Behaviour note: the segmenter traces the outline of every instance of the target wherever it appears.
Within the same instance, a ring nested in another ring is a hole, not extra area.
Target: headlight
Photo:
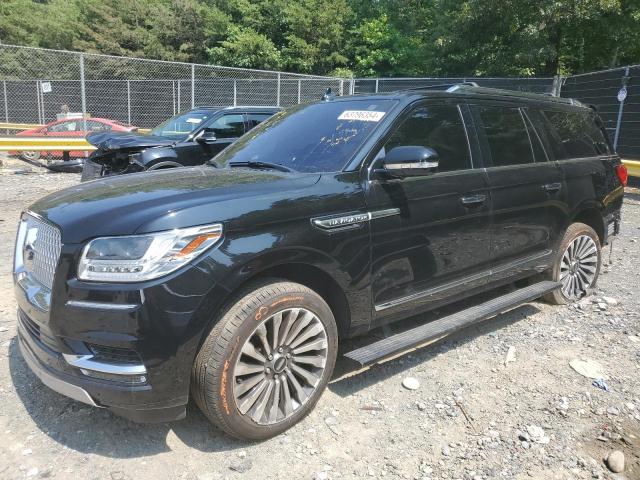
[[[133,282],[149,280],[160,277],[176,270],[201,254],[219,240],[222,235],[222,224],[208,225],[141,235],[97,238],[88,243],[83,250],[78,269],[78,278],[83,280],[113,282]]]

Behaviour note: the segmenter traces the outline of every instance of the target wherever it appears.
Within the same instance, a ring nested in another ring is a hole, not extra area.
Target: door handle
[[[482,194],[475,194],[477,195],[462,196],[460,199],[463,205],[468,206],[474,206],[479,205],[484,203],[486,199],[486,195]]]
[[[550,193],[559,191],[563,185],[559,182],[555,183],[551,183],[545,184],[543,185],[543,189]]]

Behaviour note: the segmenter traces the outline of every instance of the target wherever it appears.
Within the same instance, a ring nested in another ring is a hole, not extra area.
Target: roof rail
[[[409,91],[430,90],[434,90],[455,91],[456,88],[463,86],[476,87],[480,86],[475,82],[469,81],[464,82],[450,83],[437,84],[418,87],[401,89],[397,91]]]

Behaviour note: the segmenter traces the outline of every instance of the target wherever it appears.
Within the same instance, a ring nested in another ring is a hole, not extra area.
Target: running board
[[[366,346],[356,349],[345,354],[346,357],[357,362],[363,367],[386,360],[436,341],[467,326],[483,321],[534,300],[561,287],[561,282],[543,281],[538,283],[525,287],[478,305],[378,341]]]

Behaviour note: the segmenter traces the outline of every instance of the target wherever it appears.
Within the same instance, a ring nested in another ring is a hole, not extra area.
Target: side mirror
[[[201,135],[196,138],[197,142],[203,145],[209,145],[214,144],[217,140],[217,138],[214,131],[213,130],[205,129]]]
[[[383,169],[388,175],[399,177],[428,175],[436,172],[439,164],[439,156],[437,152],[431,148],[420,146],[400,146],[392,149],[387,153],[382,162]]]

